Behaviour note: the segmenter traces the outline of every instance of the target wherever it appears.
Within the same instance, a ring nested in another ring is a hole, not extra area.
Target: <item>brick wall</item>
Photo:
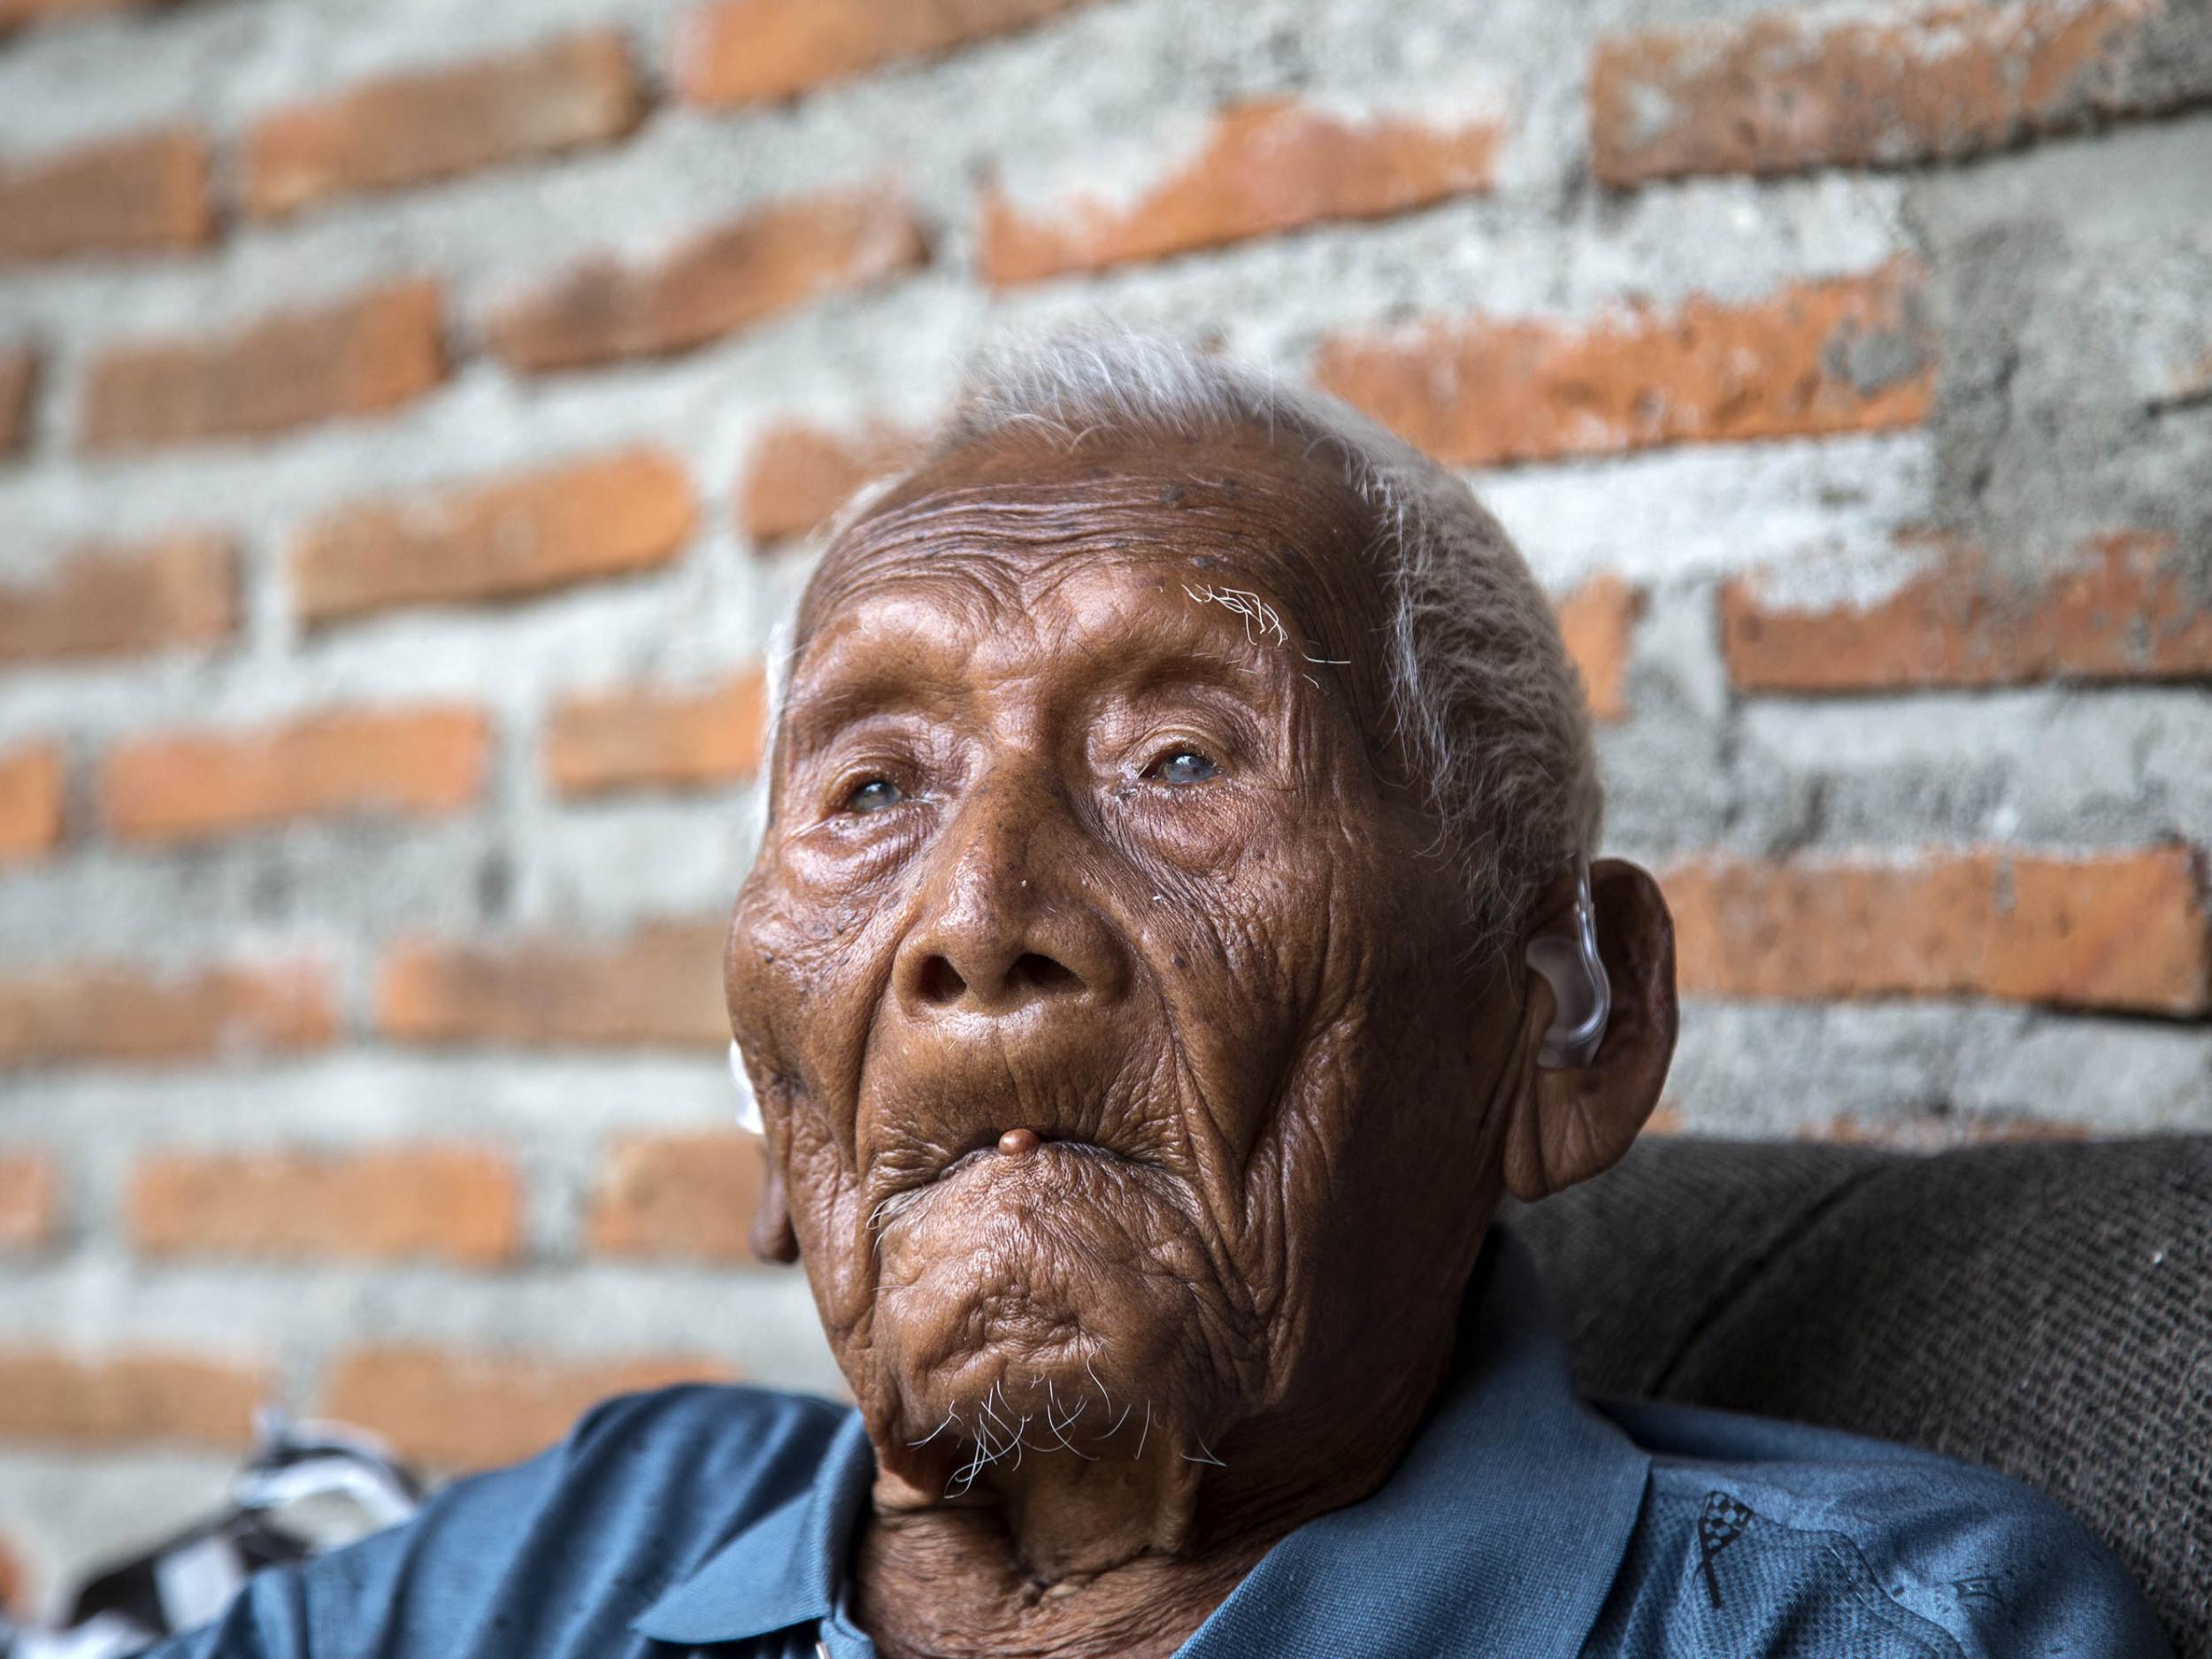
[[[2212,1125],[2212,19],[2205,0],[1870,0],[1839,12],[1755,0],[500,0],[360,8],[292,0],[0,0],[0,1563],[21,1600],[209,1502],[260,1399],[366,1421],[446,1469],[520,1455],[605,1391],[697,1373],[826,1381],[803,1286],[743,1256],[751,1157],[727,1133],[717,940],[744,861],[759,747],[761,642],[808,569],[808,529],[945,405],[961,358],[1002,327],[1095,314],[1197,333],[1346,395],[1475,478],[1556,595],[1601,713],[1614,846],[1661,869],[1679,916],[1688,1016],[1664,1123],[1677,1132],[1866,1137],[1905,1144]]]

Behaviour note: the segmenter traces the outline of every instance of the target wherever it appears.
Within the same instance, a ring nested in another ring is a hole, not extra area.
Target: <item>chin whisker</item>
[[[1097,1461],[1093,1455],[1086,1454],[1068,1441],[1059,1425],[1053,1424],[1048,1418],[1048,1425],[1054,1432],[1058,1448],[1068,1451],[1084,1461]]]
[[[956,1421],[956,1413],[949,1412],[947,1418],[927,1436],[906,1443],[910,1448],[918,1448],[936,1440],[946,1429],[954,1425]]]
[[[1194,1435],[1202,1455],[1194,1457],[1187,1453],[1181,1454],[1185,1461],[1195,1463],[1203,1463],[1217,1467],[1226,1468],[1225,1463],[1213,1455],[1202,1438]]]
[[[1148,1399],[1144,1422],[1135,1455],[1136,1461],[1141,1461],[1152,1419],[1153,1409],[1151,1402]]]
[[[926,1197],[927,1188],[917,1187],[907,1191],[892,1194],[881,1200],[870,1212],[864,1229],[871,1241],[871,1248],[879,1255],[883,1234],[891,1225]]]

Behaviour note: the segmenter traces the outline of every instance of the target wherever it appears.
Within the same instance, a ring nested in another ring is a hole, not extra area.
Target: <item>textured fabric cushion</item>
[[[2043,1488],[2108,1542],[2147,1592],[2181,1655],[2212,1654],[2212,1136],[2111,1142],[1997,1144],[1924,1157],[1855,1148],[1668,1140],[1647,1142],[1607,1176],[1510,1217],[1557,1296],[1582,1386],[1591,1394],[1657,1397],[1792,1418],[1921,1446],[1993,1467]]]

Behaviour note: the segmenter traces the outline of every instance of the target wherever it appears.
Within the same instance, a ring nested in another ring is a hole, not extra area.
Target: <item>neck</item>
[[[856,1613],[886,1655],[946,1659],[1016,1659],[1016,1655],[1169,1655],[1190,1636],[1277,1541],[1310,1519],[1370,1495],[1389,1477],[1425,1416],[1449,1363],[1453,1332],[1448,1325],[1417,1345],[1377,1341],[1371,1352],[1410,1355],[1406,1362],[1364,1372],[1294,1390],[1298,1408],[1271,1411],[1225,1433],[1217,1448],[1175,1425],[1125,1425],[1079,1453],[1031,1433],[1012,1455],[982,1467],[955,1497],[924,1491],[896,1473],[881,1474],[855,1563]]]

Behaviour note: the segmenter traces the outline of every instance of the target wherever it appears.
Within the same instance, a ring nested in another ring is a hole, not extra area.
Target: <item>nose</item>
[[[915,987],[916,1000],[926,1005],[945,1007],[966,1003],[987,1011],[1015,1007],[1026,1001],[1080,993],[1086,988],[1079,973],[1047,953],[1025,949],[1007,962],[1005,951],[964,943],[931,953],[921,961]],[[952,958],[956,953],[966,964],[965,972]]]
[[[1105,919],[1077,893],[1072,864],[1080,857],[1076,832],[1041,780],[1000,779],[979,789],[960,806],[931,852],[918,915],[895,964],[895,990],[905,1012],[921,1018],[952,1012],[1006,1017],[1043,1003],[1074,1008],[1117,1000],[1127,979],[1124,953]]]

